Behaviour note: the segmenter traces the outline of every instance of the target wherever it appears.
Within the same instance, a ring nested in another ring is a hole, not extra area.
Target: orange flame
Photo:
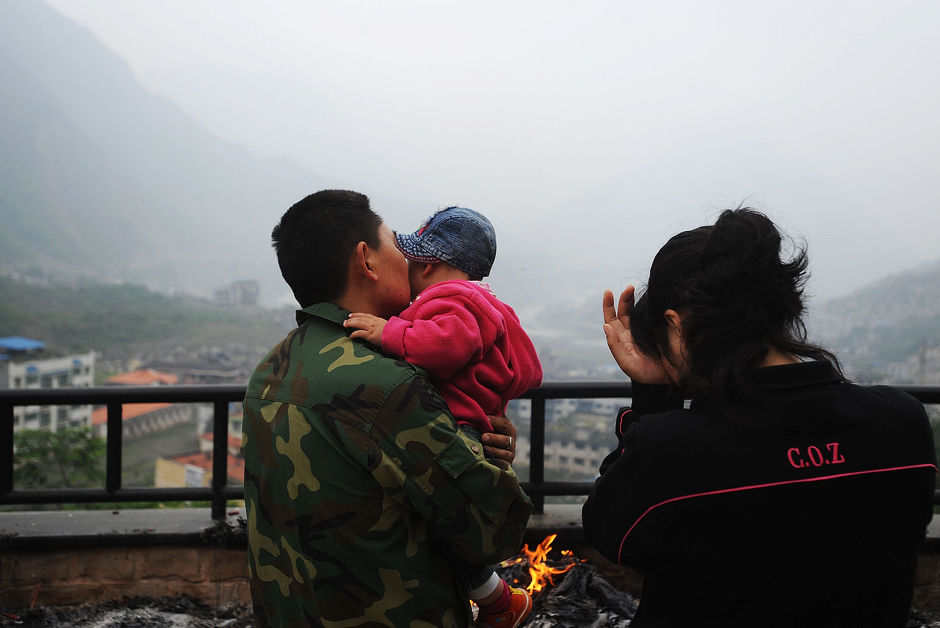
[[[565,573],[574,567],[574,563],[569,564],[562,568],[557,568],[547,565],[545,561],[557,534],[550,534],[533,550],[529,550],[527,543],[523,548],[523,554],[528,558],[531,581],[526,590],[531,594],[539,592],[546,586],[546,581],[554,586],[553,576]],[[567,557],[571,552],[561,552]]]

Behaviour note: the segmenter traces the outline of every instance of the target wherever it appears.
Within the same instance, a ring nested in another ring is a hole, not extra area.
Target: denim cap
[[[438,211],[425,222],[415,233],[408,235],[396,233],[396,244],[407,259],[419,262],[444,262],[468,274],[472,278],[482,278],[488,275],[494,262],[496,254],[496,242],[495,231],[489,220],[479,212],[466,208],[452,206]]]

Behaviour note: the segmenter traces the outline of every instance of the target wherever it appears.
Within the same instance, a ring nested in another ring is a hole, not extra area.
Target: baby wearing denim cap
[[[494,431],[487,415],[504,415],[508,401],[541,384],[542,369],[534,347],[512,308],[498,299],[482,279],[488,275],[496,256],[495,232],[488,218],[473,210],[454,206],[440,210],[428,219],[420,229],[409,235],[396,234],[396,244],[409,263],[409,278],[413,302],[400,315],[387,320],[366,313],[351,313],[344,325],[356,328],[349,337],[367,340],[389,354],[426,369],[464,432],[479,440],[482,433]],[[499,578],[492,568],[467,565],[465,569],[470,596],[480,606],[479,625],[518,626],[531,610],[531,601],[525,590],[513,588]]]

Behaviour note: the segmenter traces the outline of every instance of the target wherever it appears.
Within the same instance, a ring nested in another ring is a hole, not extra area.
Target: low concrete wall
[[[128,597],[174,597],[186,595],[219,609],[234,603],[250,604],[244,534],[238,521],[242,514],[235,512],[225,525],[212,525],[207,509],[153,511],[0,513],[0,609],[21,609],[36,605],[54,606],[116,600]],[[524,541],[532,548],[550,534],[558,534],[552,548],[572,550],[580,558],[587,559],[615,586],[638,597],[642,586],[642,575],[610,562],[586,543],[580,523],[580,507],[549,507],[548,513],[532,517]],[[923,610],[940,610],[940,534],[933,526],[919,560],[915,579],[914,606]]]
[[[36,605],[70,605],[84,602],[119,601],[126,597],[175,597],[186,595],[215,607],[223,607],[235,603],[250,603],[244,528],[240,525],[245,513],[235,508],[224,523],[213,523],[209,509],[155,509],[151,510],[0,512],[0,607],[21,609]]]
[[[186,595],[213,607],[221,608],[234,604],[250,604],[245,551],[241,549],[161,546],[157,547],[96,547],[67,550],[0,552],[0,608],[23,609],[35,604],[49,606],[72,605],[93,601],[121,600],[125,597],[172,597]],[[940,552],[922,552],[918,566],[914,594],[914,607],[926,610],[940,610]],[[571,549],[595,566],[613,585],[638,597],[642,586],[642,577],[633,570],[611,563],[587,546],[570,547],[556,543],[559,549]]]
[[[247,560],[245,550],[195,546],[109,547],[105,546],[54,550],[0,551],[0,607],[23,609],[34,605],[56,606],[123,599],[127,597],[174,597],[186,595],[214,607],[224,607],[234,603],[251,604],[247,575]]]

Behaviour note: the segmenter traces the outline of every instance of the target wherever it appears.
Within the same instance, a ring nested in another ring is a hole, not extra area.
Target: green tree
[[[105,475],[105,440],[93,435],[90,428],[80,427],[61,429],[54,432],[38,430],[22,430],[14,433],[14,485],[20,489],[49,488],[82,488],[103,486]]]

